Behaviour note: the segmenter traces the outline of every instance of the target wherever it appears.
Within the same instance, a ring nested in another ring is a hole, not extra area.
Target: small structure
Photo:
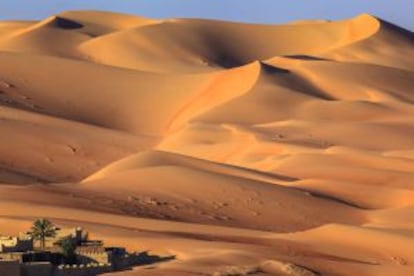
[[[85,246],[84,245],[77,247],[76,252],[77,258],[79,263],[84,264],[94,263],[101,264],[117,266],[121,262],[126,259],[128,255],[125,248],[119,247],[114,247],[92,246],[91,245]]]
[[[56,228],[56,235],[52,238],[46,238],[46,249],[40,249],[40,243],[34,246],[33,239],[27,234],[20,234],[16,237],[4,236],[0,236],[0,276],[90,276],[125,269],[140,264],[146,264],[166,260],[162,258],[155,258],[144,252],[139,254],[135,253],[129,254],[124,247],[104,247],[103,241],[97,240],[88,240],[88,233],[79,227],[66,229]],[[69,251],[64,249],[60,240],[69,238],[73,243],[72,255],[69,259]]]
[[[76,249],[76,253],[77,257],[79,263],[83,264],[87,264],[91,263],[110,264],[111,262],[111,252],[106,251],[105,247],[99,246],[80,246]]]
[[[0,260],[7,261],[16,261],[20,263],[24,262],[23,261],[23,255],[27,253],[23,252],[8,252],[6,253],[0,253]]]
[[[31,237],[25,234],[21,233],[20,233],[18,237],[4,236],[0,236],[0,253],[20,252],[24,252],[33,250],[33,241]]]
[[[81,242],[86,241],[88,237],[88,233],[81,227],[74,227],[76,228],[58,229],[56,237],[54,238],[56,242],[64,238],[68,238],[68,237],[72,238],[74,243],[76,244],[80,244]]]
[[[57,253],[55,253],[48,251],[27,251],[25,252],[18,252],[0,253],[0,260],[7,261],[16,261],[19,263],[28,263],[45,262],[49,262],[55,264],[59,264],[61,261],[61,255]]]
[[[45,243],[45,247],[48,248],[53,248],[59,241],[63,239],[68,238],[72,239],[73,242],[78,245],[82,243],[83,241],[87,240],[88,233],[85,231],[80,227],[76,227],[74,228],[57,228],[56,230],[56,234],[54,237],[50,237],[46,238]],[[35,241],[34,246],[38,248],[41,247],[40,241]]]

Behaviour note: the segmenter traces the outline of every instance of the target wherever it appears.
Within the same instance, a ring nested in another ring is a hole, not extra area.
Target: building
[[[19,276],[21,275],[20,264],[18,261],[4,261],[0,260],[0,275],[15,276]]]
[[[28,263],[45,262],[49,262],[55,264],[60,264],[62,257],[61,259],[61,254],[48,251],[28,251],[26,252],[18,252],[0,253],[0,261],[16,261],[19,263]]]
[[[92,246],[88,245],[89,246],[80,246],[76,249],[76,253],[78,257],[79,262],[85,264],[89,263],[110,264],[116,263],[120,259],[124,258],[127,254],[125,248],[111,247],[96,246]]]
[[[76,249],[77,260],[78,258],[79,263],[86,264],[91,263],[106,264],[110,264],[111,262],[111,252],[105,250],[105,248],[101,246],[81,246]]]
[[[88,240],[88,234],[81,227],[67,229],[56,229],[56,236],[46,239],[46,250],[41,249],[39,240],[35,243],[29,234],[20,234],[16,237],[6,236],[0,236],[0,276],[90,276],[118,270],[138,264],[141,260],[137,254],[128,254],[124,248],[120,247],[104,247],[103,241],[97,240]],[[59,240],[70,238],[77,247],[75,252],[77,260],[76,264],[71,264],[62,253],[62,249],[58,244]]]
[[[83,241],[87,240],[88,235],[89,234],[80,227],[75,227],[77,228],[63,228],[65,229],[57,228],[56,230],[56,234],[54,237],[50,237],[46,238],[45,243],[45,247],[48,248],[52,248],[61,240],[67,238],[71,238],[75,244],[79,245]],[[38,248],[42,247],[40,241],[35,241],[34,243],[34,247]]]
[[[0,253],[20,252],[24,252],[33,250],[33,241],[31,237],[25,234],[20,233],[18,237],[4,236],[0,236]]]
[[[81,228],[81,227],[77,227],[75,228],[57,229],[56,236],[54,239],[54,241],[55,243],[60,240],[64,238],[69,238],[69,237],[73,239],[74,243],[79,245],[82,242],[88,239],[88,233]]]

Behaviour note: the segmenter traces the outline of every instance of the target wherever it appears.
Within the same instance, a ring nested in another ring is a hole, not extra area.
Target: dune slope
[[[105,240],[109,245],[124,246],[131,250],[149,250],[154,254],[175,257],[170,261],[123,272],[120,275],[414,275],[414,223],[414,107],[414,42],[412,32],[367,14],[336,22],[321,20],[296,22],[284,25],[259,25],[199,19],[154,19],[100,11],[67,11],[39,21],[0,21],[0,128],[2,139],[0,146],[0,232],[10,234],[27,229],[34,218],[46,217],[61,225],[80,225],[89,229],[94,238]]]

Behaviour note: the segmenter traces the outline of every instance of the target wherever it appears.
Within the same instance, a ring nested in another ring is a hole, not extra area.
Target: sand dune
[[[414,62],[413,33],[367,14],[336,22],[323,20],[294,22],[284,25],[259,25],[196,19],[154,19],[99,11],[67,11],[39,21],[0,21],[0,127],[2,138],[0,145],[0,232],[12,234],[25,229],[35,217],[47,217],[63,225],[84,225],[97,238],[135,250],[147,250],[164,255],[174,255],[176,260],[156,265],[152,269],[138,268],[120,275],[413,275],[414,217],[414,119]]]
[[[323,52],[364,39],[377,31],[379,23],[375,18],[367,15],[362,15],[350,20],[328,24],[319,24],[310,28],[305,25],[292,25],[278,26],[252,25],[193,19],[168,20],[161,23],[123,31],[90,40],[80,45],[81,51],[101,63],[134,69],[156,71],[178,71],[190,72],[239,66],[257,60],[262,60],[277,55],[313,54]],[[116,56],[108,54],[115,51],[121,54]],[[272,39],[278,42],[272,44]]]
[[[120,200],[128,199],[132,206],[123,205],[125,209],[143,209],[144,214],[150,212],[159,212],[161,217],[171,217],[177,220],[188,220],[193,222],[235,226],[239,227],[280,231],[296,231],[339,220],[344,223],[358,222],[363,221],[363,217],[355,213],[356,209],[336,201],[313,196],[309,193],[286,188],[275,183],[279,180],[285,182],[295,181],[283,176],[263,175],[239,168],[222,167],[218,164],[160,152],[138,154],[116,163],[92,176],[81,185],[80,189],[99,194],[99,189],[118,195]],[[330,209],[332,213],[321,214],[317,212],[320,207]],[[112,183],[119,183],[115,188]],[[270,178],[271,182],[263,182]]]

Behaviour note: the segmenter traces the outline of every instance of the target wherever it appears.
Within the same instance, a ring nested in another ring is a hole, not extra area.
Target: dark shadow
[[[279,74],[281,73],[284,74],[290,73],[290,71],[286,69],[274,66],[275,65],[271,65],[261,62],[259,63],[261,64],[263,71],[264,71],[268,73]]]
[[[106,264],[109,266],[103,267],[98,265],[95,259],[84,256],[78,256],[78,265],[82,264],[84,268],[79,268],[80,270],[84,270],[87,275],[99,275],[109,273],[115,273],[125,271],[131,271],[135,267],[139,266],[143,266],[175,260],[176,256],[161,256],[149,254],[149,251],[139,252],[134,253],[123,255],[125,254],[118,254],[113,250],[110,259],[110,263]],[[89,264],[94,264],[94,266],[86,266]],[[62,262],[53,265],[63,264]]]
[[[382,26],[390,30],[394,31],[399,34],[407,38],[411,41],[414,41],[414,33],[410,30],[406,29],[394,24],[382,19],[376,18],[379,19]]]
[[[322,58],[313,56],[305,55],[287,55],[283,57],[294,59],[302,60],[319,61],[329,61],[329,59]]]
[[[126,260],[123,264],[122,261],[118,260],[118,265],[114,265],[117,262],[113,263],[114,267],[114,272],[127,271],[129,271],[138,266],[144,266],[159,263],[171,261],[176,259],[176,256],[173,255],[169,256],[165,256],[151,255],[147,250],[143,252],[130,254],[128,260]]]
[[[248,63],[249,62],[242,62],[236,58],[228,54],[220,53],[216,55],[216,56],[213,60],[214,63],[224,68],[229,69],[242,66]]]
[[[345,205],[349,207],[364,210],[375,210],[377,209],[371,208],[367,208],[362,206],[337,197],[325,194],[321,192],[319,192],[308,190],[304,188],[294,187],[290,187],[290,188],[301,191],[301,192],[305,192],[309,193],[314,197],[330,201]]]
[[[330,261],[337,262],[341,262],[366,265],[376,266],[380,265],[380,264],[374,261],[367,261],[355,259],[328,254],[315,252],[309,252],[309,254],[307,254],[306,253],[307,257],[318,258]]]
[[[272,90],[268,89],[271,91],[275,91],[277,93],[279,88],[283,88],[289,92],[301,94],[309,98],[317,98],[326,101],[333,101],[337,100],[333,96],[328,94],[328,92],[323,90],[310,81],[303,77],[290,71],[271,65],[265,64],[267,65],[262,66],[262,72],[268,74],[263,74],[267,79],[267,81],[270,81],[275,84],[276,87]]]
[[[54,20],[54,25],[57,27],[64,29],[76,29],[83,28],[83,25],[77,22],[67,19],[60,17],[56,17],[55,22]]]
[[[137,257],[137,265],[145,265],[163,262],[172,261],[170,260],[175,260],[176,256],[173,255],[169,256],[165,256],[151,255],[146,251],[144,252],[142,252],[136,255]]]

